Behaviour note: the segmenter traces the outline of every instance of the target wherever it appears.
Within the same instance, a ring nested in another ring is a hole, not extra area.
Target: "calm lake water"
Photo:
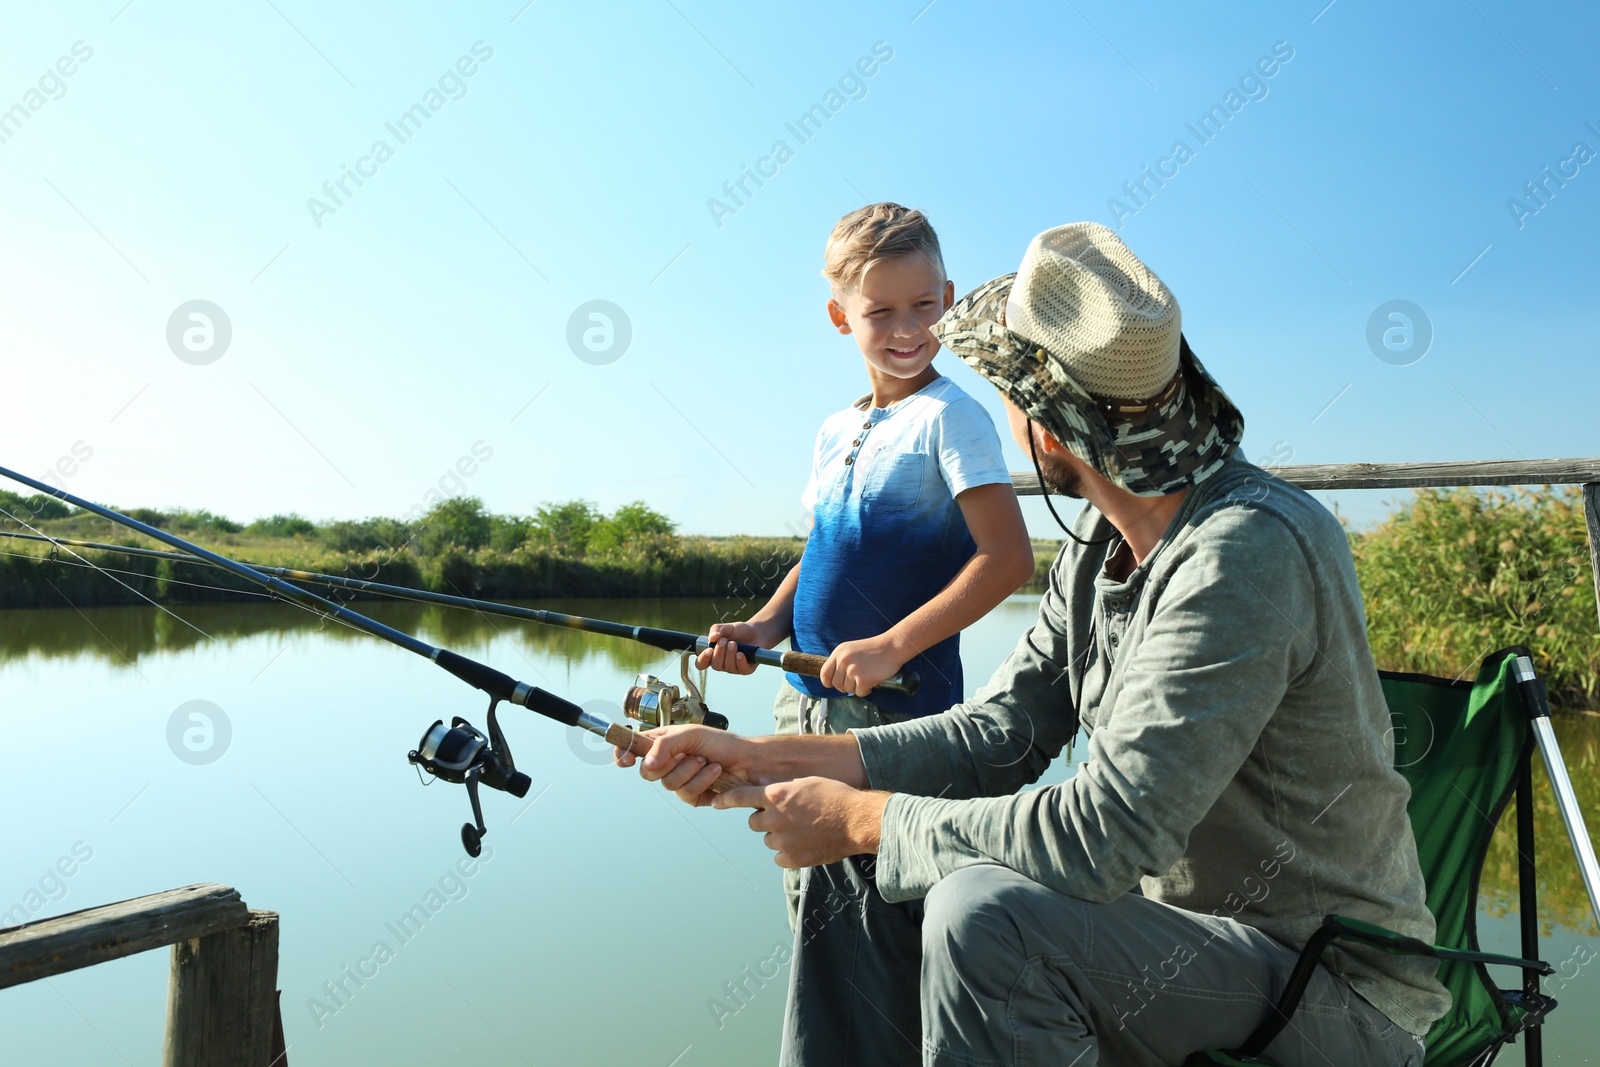
[[[483,703],[459,682],[403,651],[283,605],[178,607],[198,631],[154,609],[123,608],[0,613],[0,716],[11,751],[3,772],[8,800],[0,906],[36,918],[202,881],[232,884],[252,907],[280,911],[282,1008],[291,1065],[630,1064],[651,1067],[761,1064],[775,1060],[786,972],[737,1002],[724,989],[789,942],[776,867],[741,815],[691,810],[609,763],[609,754],[580,734],[513,707],[502,720],[521,767],[535,782],[526,800],[487,792],[485,858],[465,866],[457,830],[470,813],[464,790],[444,783],[424,790],[404,758],[429,723],[458,713],[483,726]],[[169,953],[160,951],[0,992],[0,1033],[6,1065],[144,1065],[160,1060]],[[374,616],[612,716],[637,671],[676,675],[675,659],[628,642],[409,605],[363,605]],[[1595,932],[1552,806],[1540,809],[1540,862],[1548,919],[1543,954],[1567,973],[1546,1039],[1549,1063],[1591,1063],[1600,1033],[1600,967],[1575,963]],[[1036,597],[1013,597],[967,633],[962,644],[969,693],[1000,661],[1034,616]],[[696,631],[717,618],[716,601],[541,602],[568,612]],[[766,732],[780,673],[765,669],[748,678],[713,676],[708,699],[742,733]],[[1502,848],[1487,866],[1484,948],[1515,951],[1511,851]],[[1557,724],[1591,826],[1600,826],[1594,771],[1600,720],[1572,717]],[[183,737],[191,700],[220,708],[214,732]],[[420,904],[430,917],[402,929],[400,920]],[[1515,1048],[1499,1062],[1522,1063]]]

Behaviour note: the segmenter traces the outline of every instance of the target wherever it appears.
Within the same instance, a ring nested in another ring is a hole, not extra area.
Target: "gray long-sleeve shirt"
[[[1132,891],[1191,911],[1233,917],[1298,950],[1330,912],[1361,919],[1431,942],[1434,932],[1406,807],[1410,787],[1392,765],[1391,723],[1366,637],[1363,607],[1346,536],[1329,512],[1305,493],[1236,457],[1188,495],[1159,544],[1123,582],[1106,574],[1107,546],[1067,546],[1055,562],[1036,623],[974,699],[935,716],[856,732],[871,786],[895,793],[885,810],[877,872],[878,888],[889,901],[919,898],[949,872],[976,863],[999,863],[1063,893],[1098,902]],[[1355,990],[1409,1032],[1423,1035],[1450,1004],[1430,962],[1357,947],[1335,947],[1324,959]],[[1073,737],[1080,721],[1089,733],[1088,761],[1061,785],[1021,793]],[[1099,513],[1087,508],[1076,524],[1080,537],[1103,538],[1113,530]]]

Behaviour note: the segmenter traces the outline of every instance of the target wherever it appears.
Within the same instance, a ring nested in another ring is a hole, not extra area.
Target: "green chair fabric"
[[[1482,865],[1493,833],[1513,793],[1519,771],[1533,742],[1528,718],[1511,672],[1518,649],[1499,652],[1484,662],[1473,684],[1454,683],[1422,675],[1382,674],[1382,683],[1395,727],[1395,764],[1413,787],[1408,809],[1427,886],[1427,903],[1436,920],[1436,944],[1477,952],[1476,908]],[[1441,960],[1437,976],[1451,994],[1452,1006],[1428,1033],[1427,1067],[1451,1067],[1472,1062],[1484,1049],[1503,1040],[1522,1012],[1506,1003],[1483,964]]]
[[[1483,662],[1475,682],[1455,682],[1425,675],[1379,672],[1391,714],[1396,766],[1413,788],[1408,810],[1427,887],[1427,903],[1436,920],[1436,945],[1429,946],[1356,920],[1328,917],[1325,934],[1314,939],[1306,952],[1318,956],[1329,938],[1355,938],[1392,951],[1458,958],[1440,958],[1438,977],[1452,996],[1451,1009],[1429,1030],[1425,1067],[1482,1066],[1516,1033],[1525,1011],[1507,1001],[1484,966],[1484,961],[1516,966],[1532,962],[1480,953],[1477,936],[1476,907],[1482,868],[1491,838],[1515,790],[1534,743],[1528,717],[1512,671],[1515,658],[1527,650],[1519,647],[1496,652]],[[1242,1049],[1200,1051],[1188,1059],[1187,1065],[1241,1065],[1272,1062],[1247,1055]],[[1295,992],[1285,1010],[1292,1013],[1300,995]],[[1548,964],[1533,968],[1549,974]],[[1255,1036],[1266,1037],[1267,1025]]]

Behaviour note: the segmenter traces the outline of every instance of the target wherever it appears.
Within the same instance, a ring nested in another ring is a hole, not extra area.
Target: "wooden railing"
[[[248,909],[235,889],[211,882],[172,890],[0,930],[0,990],[153,949],[173,946],[162,1067],[287,1067],[276,986],[278,955],[278,914]]]
[[[1556,485],[1581,485],[1597,605],[1600,611],[1600,458],[1563,459],[1297,465],[1264,468],[1270,473],[1305,490],[1331,490],[1479,486]],[[1034,472],[1011,472],[1012,483],[1019,496],[1045,495]]]

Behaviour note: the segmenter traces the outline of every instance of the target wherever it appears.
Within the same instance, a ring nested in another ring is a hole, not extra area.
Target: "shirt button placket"
[[[866,431],[869,431],[874,424],[869,420],[862,424],[862,434],[855,439],[852,443],[852,449],[858,449],[863,443]],[[845,457],[845,466],[852,466],[857,454],[853,452]]]

